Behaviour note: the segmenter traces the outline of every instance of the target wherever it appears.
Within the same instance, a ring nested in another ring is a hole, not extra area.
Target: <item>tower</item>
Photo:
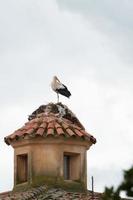
[[[69,108],[61,103],[49,103],[49,104],[41,106],[29,116],[29,121],[22,127],[9,136],[5,137],[5,142],[10,145],[14,148],[14,190],[23,187],[34,186],[44,184],[51,186],[71,189],[78,190],[87,190],[87,166],[86,154],[91,145],[96,143],[96,139],[92,135],[88,134],[83,126],[78,119],[72,112]]]

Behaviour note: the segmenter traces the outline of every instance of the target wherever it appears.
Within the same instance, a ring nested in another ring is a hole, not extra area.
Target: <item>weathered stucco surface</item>
[[[14,148],[14,188],[18,186],[24,186],[25,184],[30,185],[38,185],[42,183],[46,183],[51,185],[51,184],[60,186],[71,185],[75,183],[73,182],[74,180],[76,185],[77,183],[79,188],[82,184],[82,188],[87,189],[86,182],[86,153],[87,149],[92,145],[88,143],[88,142],[72,138],[67,140],[63,138],[58,138],[58,139],[50,137],[45,139],[41,138],[37,138],[29,139],[18,142],[20,141],[18,141],[11,144]],[[23,154],[27,154],[28,156],[28,179],[27,183],[18,184],[17,181],[17,170],[22,170],[17,168],[17,156]],[[63,156],[64,154],[69,155],[71,156],[70,175],[70,177],[71,181],[64,181],[63,168]]]

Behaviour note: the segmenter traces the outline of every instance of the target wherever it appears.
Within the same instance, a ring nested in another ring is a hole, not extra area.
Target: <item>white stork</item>
[[[52,82],[51,83],[51,87],[53,90],[54,91],[57,93],[57,100],[59,103],[59,94],[63,95],[69,98],[71,95],[71,93],[70,92],[64,84],[62,84],[56,76],[54,76]]]

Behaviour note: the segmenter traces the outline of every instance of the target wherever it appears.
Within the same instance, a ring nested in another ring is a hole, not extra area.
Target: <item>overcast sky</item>
[[[4,143],[3,138],[22,126],[27,121],[28,115],[41,105],[51,102],[56,102],[56,96],[49,86],[53,75],[57,75],[63,83],[67,85],[72,94],[70,101],[63,96],[59,99],[70,108],[77,116],[85,127],[87,131],[97,138],[97,144],[93,145],[88,152],[87,168],[88,174],[88,187],[90,190],[90,177],[94,175],[95,187],[95,191],[103,191],[104,186],[118,185],[122,178],[122,169],[128,169],[133,163],[133,91],[133,58],[132,54],[133,50],[133,0],[37,0],[5,0],[0,2],[0,84],[1,88],[0,99],[0,156],[1,160],[0,165],[0,192],[4,191],[11,190],[13,186],[13,149]]]

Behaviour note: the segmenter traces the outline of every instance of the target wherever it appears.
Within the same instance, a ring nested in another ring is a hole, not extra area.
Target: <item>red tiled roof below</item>
[[[10,192],[4,195],[0,194],[0,199],[3,200],[11,200],[9,199],[18,200],[32,200],[30,199],[43,200],[47,199],[56,200],[54,199],[63,200],[70,200],[68,199],[75,200],[92,200],[92,195],[91,191],[87,191],[86,193],[74,192],[69,192],[59,188],[55,188],[47,189],[47,187],[45,186],[41,186],[36,188],[31,188],[31,189],[24,192],[16,192],[14,193]],[[102,198],[101,199],[102,194],[98,193],[94,193],[93,198],[93,200],[101,200]]]
[[[96,143],[96,139],[91,135],[86,132],[85,130],[78,126],[73,123],[67,119],[57,116],[54,114],[53,113],[49,114],[42,113],[35,116],[37,117],[29,121],[21,128],[17,130],[12,134],[4,138],[5,141],[9,146],[11,142],[15,140],[22,139],[26,136],[32,137],[39,136],[44,137],[44,138],[49,136],[49,135],[57,137],[58,136],[63,135],[70,138],[71,137],[76,136],[74,137],[82,138],[86,140],[90,141],[94,144]]]

